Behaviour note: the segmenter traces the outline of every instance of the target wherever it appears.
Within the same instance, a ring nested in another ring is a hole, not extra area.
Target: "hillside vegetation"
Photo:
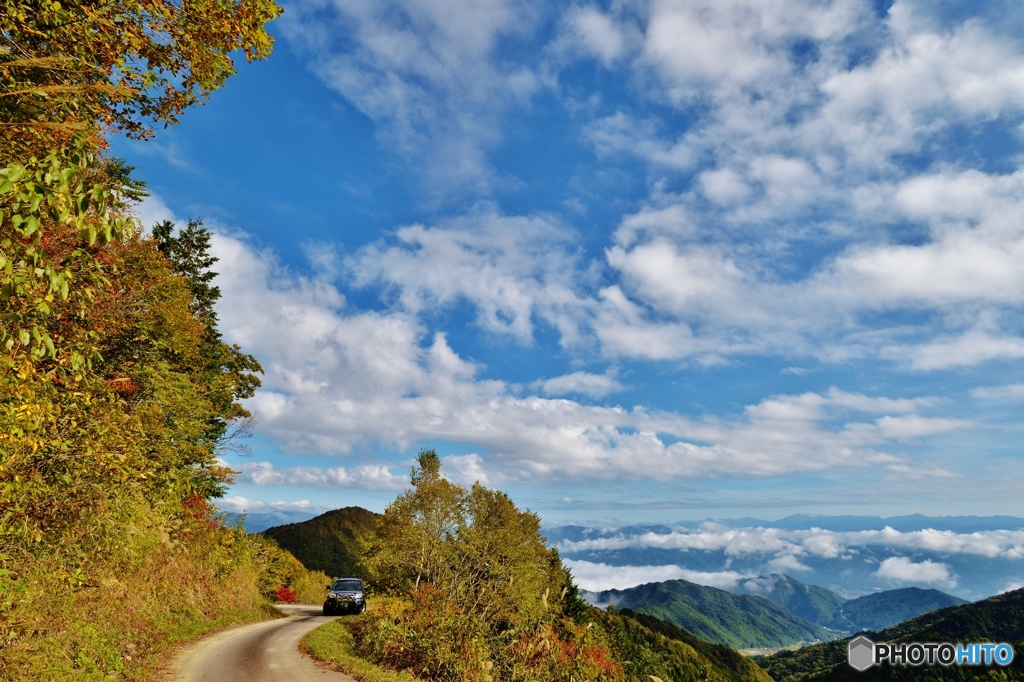
[[[313,654],[350,673],[372,680],[397,679],[392,675],[368,671],[366,665],[427,680],[448,681],[589,680],[706,680],[766,682],[768,678],[756,665],[727,648],[702,641],[665,622],[591,608],[583,600],[555,550],[544,546],[536,514],[519,511],[507,495],[476,484],[467,490],[441,477],[439,456],[432,450],[423,450],[411,475],[413,488],[396,498],[360,544],[365,575],[375,597],[365,615],[347,618],[310,634],[304,642]]]
[[[817,682],[845,680],[900,680],[921,679],[944,680],[993,679],[1024,679],[1024,598],[1022,589],[977,602],[936,610],[881,631],[866,633],[875,642],[897,641],[911,642],[1009,642],[1017,654],[1012,665],[1007,669],[963,666],[919,668],[909,666],[873,667],[860,674],[847,665],[847,639],[779,653],[760,660],[760,665],[778,682]]]
[[[824,628],[794,614],[782,606],[764,597],[748,595],[735,595],[720,589],[698,585],[684,580],[672,580],[659,583],[651,583],[623,590],[611,590],[589,595],[592,604],[612,604],[619,608],[626,608],[670,622],[703,639],[737,648],[773,647],[784,646],[798,642],[828,639],[832,636]]]
[[[137,138],[151,137],[153,125],[173,123],[191,105],[204,99],[233,73],[232,52],[254,59],[268,56],[273,42],[263,27],[281,11],[271,0],[237,0],[204,5],[203,13],[187,13],[171,0],[113,0],[101,3],[45,3],[10,0],[0,15],[0,408],[0,680],[152,679],[161,657],[172,644],[225,623],[271,617],[267,602],[282,587],[303,591],[323,581],[272,542],[223,524],[211,503],[231,480],[232,472],[219,465],[217,454],[233,447],[249,416],[241,404],[259,385],[257,359],[222,341],[217,325],[209,235],[197,221],[181,231],[162,223],[146,235],[131,214],[133,203],[145,196],[145,183],[132,177],[132,167],[107,155],[104,135],[122,132]]]
[[[281,547],[292,553],[307,569],[321,571],[331,576],[359,575],[359,541],[375,527],[379,515],[359,507],[352,506],[327,512],[310,520],[270,528],[262,532],[264,536],[272,539]]]
[[[653,676],[663,680],[719,680],[731,682],[768,682],[769,678],[753,660],[724,645],[707,642],[672,624],[650,616],[626,610],[614,612],[596,610],[595,617],[611,635],[614,653],[618,659],[626,662],[627,677],[645,680]]]

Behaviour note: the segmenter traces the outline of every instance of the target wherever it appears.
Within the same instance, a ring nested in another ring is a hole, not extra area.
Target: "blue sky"
[[[421,446],[436,446],[452,479],[501,487],[550,524],[630,522],[793,514],[1024,514],[1020,416],[1024,395],[1024,169],[1024,8],[1012,2],[661,0],[571,4],[497,0],[298,0],[270,27],[278,42],[269,61],[240,67],[226,87],[149,143],[112,142],[113,152],[130,159],[153,193],[138,209],[141,220],[203,218],[216,233],[223,332],[262,361],[265,387],[248,403],[258,422],[250,457],[224,456],[241,474],[223,504],[229,510],[322,509],[357,504],[380,511],[406,484],[412,457]]]

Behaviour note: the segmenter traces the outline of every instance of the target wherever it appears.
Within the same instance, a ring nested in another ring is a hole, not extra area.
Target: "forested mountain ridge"
[[[849,638],[806,647],[797,651],[785,651],[759,660],[759,664],[778,682],[819,682],[845,680],[976,679],[1024,679],[1024,621],[1024,588],[979,601],[935,610],[881,631],[864,633],[874,642],[898,641],[907,642],[1006,642],[1011,644],[1017,654],[1012,665],[1005,669],[963,666],[931,669],[908,666],[873,667],[862,673],[855,672],[847,663],[847,645]]]
[[[843,604],[841,614],[843,618],[854,625],[854,630],[879,630],[897,625],[912,618],[938,609],[970,603],[965,600],[946,594],[938,590],[913,587],[908,587],[865,595],[849,601]]]
[[[788,576],[773,574],[769,576],[741,581],[736,587],[729,590],[734,593],[760,595],[777,602],[799,616],[833,630],[851,632],[886,628],[935,609],[967,603],[967,601],[944,593],[938,590],[912,587],[881,591],[847,600],[826,588],[805,584]]]
[[[775,602],[760,596],[732,594],[724,590],[699,585],[683,580],[671,580],[659,583],[651,583],[623,590],[613,590],[585,594],[589,602],[598,606],[609,604],[653,616],[676,625],[702,639],[738,648],[772,647],[785,646],[799,642],[828,639],[832,637],[826,629],[797,615]]]
[[[360,539],[375,527],[380,515],[360,507],[353,506],[329,511],[312,519],[305,521],[268,528],[261,534],[276,541],[279,546],[291,552],[307,569],[322,571],[330,576],[359,575],[360,551],[358,544]]]
[[[796,615],[817,624],[834,629],[848,630],[847,623],[841,619],[842,609],[847,600],[834,592],[825,588],[806,584],[781,574],[772,574],[767,576],[740,581],[736,587],[727,590],[735,594],[748,594],[767,598],[786,608]]]

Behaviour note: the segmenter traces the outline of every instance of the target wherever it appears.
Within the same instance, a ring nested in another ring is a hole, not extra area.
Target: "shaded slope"
[[[628,679],[647,680],[652,676],[668,682],[694,682],[710,680],[719,680],[731,682],[770,682],[768,675],[752,660],[725,646],[704,641],[672,624],[644,614],[638,614],[628,610],[610,612],[594,609],[590,614],[610,636],[615,660],[625,661]]]
[[[879,632],[868,633],[868,637],[876,642],[890,641],[917,642],[1009,642],[1017,653],[1012,665],[1006,669],[980,667],[920,668],[909,667],[873,668],[859,674],[846,663],[847,640],[838,640],[764,658],[759,663],[778,682],[817,682],[845,680],[898,680],[921,679],[963,680],[998,677],[1004,672],[1008,679],[1024,679],[1024,596],[1024,588],[977,602],[935,610]]]
[[[699,638],[737,648],[769,647],[784,646],[798,642],[830,638],[829,633],[824,628],[797,616],[778,604],[765,598],[751,595],[734,595],[720,589],[702,586],[683,580],[673,580],[660,583],[652,583],[623,590],[614,590],[588,594],[588,599],[595,604],[609,604],[654,616],[683,628]]]
[[[730,592],[764,597],[779,604],[798,616],[814,623],[835,629],[846,630],[857,629],[851,624],[846,622],[842,615],[844,604],[848,603],[846,599],[828,589],[803,583],[785,575],[772,574],[767,576],[742,581]]]
[[[330,576],[357,575],[359,560],[358,539],[374,526],[379,515],[359,507],[354,506],[330,511],[307,521],[268,528],[261,534],[273,539],[283,548],[291,552],[307,569],[324,571]]]

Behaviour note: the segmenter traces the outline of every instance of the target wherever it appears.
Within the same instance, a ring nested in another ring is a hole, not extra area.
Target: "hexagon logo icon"
[[[859,636],[849,642],[848,649],[848,662],[851,667],[858,671],[864,671],[873,665],[874,661],[874,642],[863,636]]]

